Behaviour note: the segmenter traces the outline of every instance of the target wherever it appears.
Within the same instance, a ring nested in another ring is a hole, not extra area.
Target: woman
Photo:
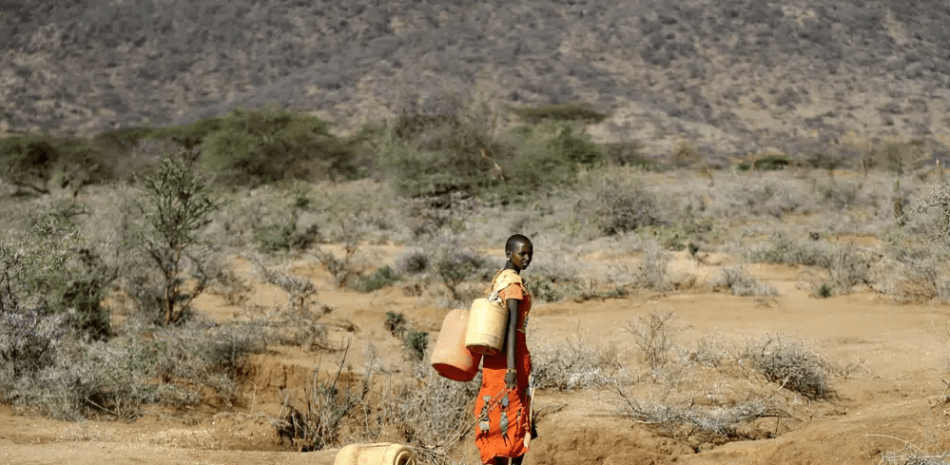
[[[499,299],[507,307],[509,317],[506,331],[505,346],[499,354],[492,356],[484,356],[482,364],[483,377],[474,412],[479,421],[476,431],[476,445],[480,451],[481,463],[492,465],[521,464],[531,438],[529,379],[531,368],[530,355],[526,346],[525,330],[531,305],[531,299],[519,273],[529,265],[534,250],[531,241],[523,235],[512,235],[506,243],[507,266],[494,276],[489,300]]]

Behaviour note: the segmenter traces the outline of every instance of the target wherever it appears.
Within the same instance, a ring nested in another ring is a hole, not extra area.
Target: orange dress
[[[496,457],[516,457],[524,455],[528,450],[528,445],[525,439],[530,433],[531,425],[529,424],[530,402],[528,395],[529,376],[531,371],[531,358],[526,346],[526,338],[525,331],[532,300],[522,284],[512,283],[498,293],[503,303],[510,299],[519,300],[518,311],[518,327],[515,334],[515,363],[517,371],[517,387],[505,396],[501,396],[506,387],[504,378],[507,371],[507,353],[503,351],[494,356],[483,356],[482,369],[483,374],[482,383],[474,410],[475,417],[479,419],[475,440],[483,464],[493,463]]]

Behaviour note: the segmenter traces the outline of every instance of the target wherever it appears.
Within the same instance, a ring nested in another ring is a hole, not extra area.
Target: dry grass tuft
[[[733,295],[740,296],[771,297],[778,297],[778,292],[774,287],[760,282],[750,275],[744,267],[740,266],[728,266],[720,269],[719,275],[713,278],[710,283],[713,288],[730,290]]]

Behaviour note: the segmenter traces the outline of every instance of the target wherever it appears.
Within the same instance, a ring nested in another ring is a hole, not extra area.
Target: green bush
[[[307,249],[319,239],[319,226],[315,223],[301,229],[299,217],[310,208],[312,201],[304,190],[296,188],[290,193],[287,205],[282,208],[273,208],[269,205],[265,205],[261,210],[259,215],[254,215],[251,222],[253,241],[261,252],[268,253],[298,251]]]
[[[428,333],[422,331],[410,330],[406,332],[404,339],[404,346],[411,357],[415,360],[422,360],[425,356],[428,344]]]
[[[416,249],[414,250],[407,250],[402,253],[397,260],[396,268],[399,272],[416,275],[426,272],[430,266],[430,256],[421,250]]]
[[[413,198],[428,197],[437,198],[444,197],[456,192],[470,195],[490,186],[495,183],[489,176],[491,165],[489,161],[481,158],[475,150],[467,153],[427,150],[410,143],[400,143],[385,149],[383,154],[385,170],[401,195]]]
[[[739,170],[746,171],[752,170],[761,171],[772,171],[783,170],[791,164],[792,162],[791,158],[785,155],[767,155],[752,162],[745,162],[738,165]]]
[[[360,292],[372,292],[392,285],[400,280],[400,276],[389,266],[386,266],[376,269],[371,275],[358,277],[352,288]]]
[[[605,143],[603,147],[607,161],[614,165],[637,167],[644,171],[653,172],[661,172],[669,169],[670,167],[645,156],[641,153],[642,147],[639,143]]]
[[[79,213],[71,202],[63,204],[32,205],[37,211],[30,213],[30,224],[26,232],[8,231],[0,239],[0,300],[0,313],[16,313],[28,308],[39,309],[41,316],[55,314],[65,316],[64,324],[83,338],[104,339],[111,333],[109,313],[100,306],[116,277],[116,270],[106,265],[91,242],[82,237],[70,218]]]
[[[581,103],[570,103],[568,104],[555,104],[543,105],[535,107],[509,107],[509,110],[514,113],[525,122],[531,124],[536,124],[547,121],[563,121],[589,123],[599,123],[606,119],[608,115],[592,109],[589,105]]]
[[[497,119],[495,111],[483,102],[466,102],[458,95],[447,95],[436,99],[434,103],[428,106],[412,105],[406,107],[376,136],[379,146],[376,170],[393,181],[399,193],[411,198],[428,197],[438,198],[457,192],[471,194],[495,183],[490,174],[492,167],[491,157],[499,147],[492,141]]]
[[[387,311],[386,315],[386,319],[384,323],[385,328],[394,336],[399,335],[405,332],[406,328],[405,329],[406,321],[403,314],[390,311]]]
[[[160,274],[160,291],[161,313],[152,317],[164,324],[178,323],[189,311],[191,302],[203,291],[209,279],[204,269],[206,258],[202,253],[206,245],[198,233],[211,222],[211,214],[220,207],[219,201],[213,197],[210,186],[205,179],[181,153],[162,158],[156,172],[146,177],[139,205],[145,219],[145,226],[139,233],[139,247],[150,258],[155,270]],[[156,296],[156,291],[142,293],[149,302],[143,302],[148,309]],[[185,286],[186,277],[194,278],[196,282],[193,286]]]
[[[607,160],[604,148],[592,141],[590,135],[573,124],[552,122],[533,126],[520,126],[511,129],[501,136],[503,148],[499,150],[498,161],[506,181],[498,186],[502,193],[517,196],[546,191],[574,183],[582,166],[595,166]]]
[[[573,283],[560,281],[546,275],[539,275],[531,277],[530,288],[532,294],[532,298],[540,302],[557,302],[576,297],[580,295],[580,290],[577,285]]]
[[[512,128],[495,139],[490,110],[466,111],[464,107],[448,107],[433,112],[405,112],[390,124],[381,151],[380,166],[395,183],[400,193],[409,197],[444,197],[456,192],[465,195],[482,194],[502,195],[504,199],[574,182],[580,166],[601,163],[606,159],[605,149],[593,142],[580,125],[560,120]]]
[[[49,194],[53,188],[69,188],[74,196],[86,185],[103,183],[114,179],[113,160],[108,159],[108,153],[89,140],[82,138],[58,137],[42,134],[9,137],[0,139],[0,177],[15,186],[22,192],[37,194]]]
[[[225,117],[209,122],[196,122],[195,137],[201,137],[201,160],[204,166],[219,174],[224,180],[242,185],[267,183],[289,178],[300,179],[338,179],[355,177],[356,167],[352,165],[352,150],[346,143],[329,133],[331,124],[315,116],[274,109],[259,110],[236,110]]]
[[[453,300],[457,302],[463,302],[467,300],[460,292],[460,285],[466,280],[477,277],[484,278],[491,272],[487,262],[482,256],[473,251],[466,249],[457,237],[441,236],[434,241],[429,247],[437,251],[431,265],[434,271],[449,291]]]
[[[253,234],[253,239],[260,251],[265,253],[284,252],[301,250],[305,250],[314,243],[319,234],[319,230],[317,225],[312,225],[303,231],[298,231],[295,218],[293,218],[282,224],[269,224],[260,226],[255,228]]]

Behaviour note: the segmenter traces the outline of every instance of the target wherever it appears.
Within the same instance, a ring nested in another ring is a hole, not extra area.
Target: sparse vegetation
[[[654,371],[670,361],[673,355],[672,353],[675,346],[675,337],[679,330],[674,323],[675,315],[672,311],[668,312],[660,312],[655,309],[648,315],[639,317],[637,322],[629,322],[625,329],[633,338],[633,342],[641,353],[644,362]]]
[[[608,115],[596,111],[584,104],[573,103],[569,104],[561,104],[545,105],[537,107],[510,107],[509,110],[517,114],[520,119],[527,123],[536,124],[546,121],[572,121],[590,123],[598,123],[604,120]]]
[[[108,135],[114,145],[149,153],[163,147],[184,147],[174,155],[156,158],[121,190],[91,180],[77,197],[56,187],[65,165],[44,162],[28,175],[34,188],[7,181],[12,218],[0,231],[0,401],[71,420],[91,416],[133,421],[154,405],[187,410],[203,403],[240,407],[249,384],[245,355],[268,348],[302,351],[318,358],[339,351],[339,333],[362,331],[320,300],[365,299],[374,309],[390,292],[359,296],[397,285],[420,306],[467,307],[491,279],[498,245],[513,231],[536,237],[539,256],[525,278],[536,305],[568,301],[624,306],[630,301],[603,302],[643,291],[652,300],[690,291],[698,276],[719,269],[709,283],[715,290],[767,300],[774,309],[783,302],[776,289],[750,275],[747,262],[796,266],[806,278],[796,288],[821,298],[872,289],[908,303],[948,298],[945,188],[910,162],[859,178],[812,172],[801,156],[759,157],[752,172],[725,172],[707,162],[709,147],[685,143],[663,153],[666,165],[644,156],[637,141],[617,147],[596,143],[570,108],[528,116],[520,127],[500,124],[500,109],[473,98],[449,99],[442,106],[413,108],[381,127],[367,127],[351,139],[336,138],[321,121],[275,110],[245,110],[185,126]],[[829,378],[849,369],[824,360],[801,341],[769,335],[733,349],[720,339],[703,338],[680,346],[681,326],[672,312],[654,309],[623,327],[628,344],[592,344],[577,338],[532,346],[536,388],[553,391],[617,389],[622,399],[618,413],[695,448],[779,434],[782,428],[762,426],[765,418],[794,418],[798,399],[834,400]],[[287,388],[303,392],[296,405],[289,394],[273,423],[287,448],[317,450],[382,437],[411,444],[433,463],[448,463],[450,448],[467,433],[470,402],[478,383],[447,383],[427,368],[428,326],[394,308],[381,321],[398,366],[376,367],[376,359],[356,369],[341,365],[334,375],[314,371],[303,388],[284,375]],[[195,304],[198,294],[210,287],[225,300],[236,321],[212,323]],[[111,192],[133,193],[142,209],[99,212]],[[287,161],[310,144],[324,144],[326,151]],[[322,179],[337,180],[374,175],[354,183],[311,183]],[[329,274],[330,292],[313,275]],[[223,194],[237,206],[221,209]],[[254,291],[267,284],[267,301]]]
[[[622,182],[616,178],[608,178],[603,185],[598,187],[596,194],[594,207],[590,209],[590,213],[597,223],[602,233],[609,235],[636,231],[646,227],[660,225],[666,222],[662,208],[654,195],[638,184]]]
[[[754,262],[793,265],[801,265],[823,267],[828,267],[831,263],[831,252],[825,244],[801,241],[793,241],[783,234],[774,235],[768,245],[751,251],[749,258]]]
[[[831,462],[832,456],[907,465],[948,462],[942,428],[901,440],[914,425],[946,425],[948,398],[935,377],[945,372],[943,305],[950,301],[950,190],[946,173],[946,5],[941,2],[433,2],[200,2],[41,2],[0,2],[0,402],[2,411],[90,421],[64,427],[12,416],[0,433],[16,460],[58,441],[80,451],[69,430],[85,431],[79,441],[138,442],[133,451],[112,447],[117,462],[139,452],[147,463],[166,459],[149,448],[160,442],[198,462],[225,449],[275,449],[274,429],[289,450],[325,450],[354,442],[393,441],[412,446],[417,462],[446,465],[472,461],[472,403],[481,382],[457,383],[437,377],[426,359],[429,338],[443,307],[468,307],[503,261],[499,248],[508,234],[526,233],[538,252],[525,277],[543,337],[530,338],[539,401],[532,415],[547,436],[532,452],[531,462],[676,462],[697,452],[699,460]],[[865,380],[836,384],[860,363],[838,365],[817,352],[874,356]],[[386,354],[328,360],[348,337],[383,345]],[[774,448],[745,444],[707,453],[729,441],[769,439],[800,428]],[[839,417],[881,435],[830,434]],[[816,344],[760,332],[793,329],[818,337]],[[562,337],[569,320],[580,314],[586,339]],[[137,421],[134,434],[101,420]],[[681,325],[674,312],[698,316],[696,327]],[[598,418],[612,400],[621,419]],[[914,385],[881,388],[894,374]],[[913,327],[929,320],[932,333]]]
[[[371,292],[391,286],[399,281],[400,277],[389,265],[379,268],[369,275],[357,278],[353,286],[354,289],[360,292]]]
[[[403,314],[390,311],[386,312],[386,318],[383,326],[394,336],[401,336],[406,330],[406,321]]]
[[[339,368],[334,375],[321,380],[320,367],[315,367],[304,390],[306,402],[302,411],[285,401],[277,426],[277,431],[282,440],[289,442],[294,448],[301,452],[321,450],[338,444],[344,420],[354,411],[363,405],[364,400],[369,391],[370,371],[365,374],[360,385],[350,386],[341,377],[346,356],[345,351]]]
[[[139,236],[140,246],[160,274],[160,286],[161,314],[152,316],[167,325],[177,323],[188,314],[192,301],[202,292],[210,279],[205,270],[205,250],[206,242],[198,233],[211,222],[211,214],[221,205],[213,195],[205,178],[194,170],[184,153],[180,152],[163,158],[154,174],[146,177],[140,207],[146,223]],[[185,274],[196,282],[186,287]]]
[[[107,153],[91,141],[79,138],[54,137],[42,134],[31,134],[17,137],[0,138],[0,178],[13,185],[23,194],[49,194],[56,189],[67,189],[74,198],[85,186],[111,181],[115,176]]]
[[[688,437],[699,435],[712,435],[730,439],[739,440],[748,438],[740,430],[758,418],[782,416],[781,411],[763,400],[755,400],[724,408],[720,407],[712,409],[689,406],[672,406],[657,402],[646,402],[633,399],[621,390],[620,393],[626,404],[619,410],[621,415],[648,424],[667,436],[679,434]]]
[[[480,293],[480,290],[464,293],[461,287],[462,283],[471,278],[478,277],[491,279],[489,265],[483,257],[467,248],[459,237],[442,235],[432,243],[427,245],[427,249],[436,252],[431,265],[434,272],[447,289],[453,302],[463,302],[470,301],[474,294]]]
[[[742,267],[730,266],[721,268],[719,275],[715,278],[711,284],[715,288],[727,288],[733,295],[742,296],[775,297],[779,295],[774,287],[765,284],[758,281],[748,273],[746,269]]]
[[[833,397],[834,393],[828,384],[826,367],[827,362],[816,354],[802,341],[779,335],[768,335],[760,339],[753,341],[745,348],[744,357],[751,361],[753,367],[768,380],[777,384],[781,387],[797,393],[808,399],[813,400],[825,399]]]
[[[307,249],[315,243],[319,237],[319,226],[315,222],[305,226],[300,224],[300,217],[312,205],[312,201],[305,190],[297,188],[291,191],[287,207],[275,209],[266,209],[275,211],[262,212],[263,214],[252,219],[253,240],[260,251],[265,253],[302,251]]]
[[[428,333],[421,331],[409,330],[404,333],[404,346],[411,358],[415,360],[423,360],[425,357],[428,344]]]
[[[535,378],[535,386],[540,389],[551,389],[560,391],[603,388],[609,386],[622,374],[623,368],[619,360],[616,347],[604,347],[591,345],[577,336],[560,342],[543,345],[532,351],[533,374]]]

